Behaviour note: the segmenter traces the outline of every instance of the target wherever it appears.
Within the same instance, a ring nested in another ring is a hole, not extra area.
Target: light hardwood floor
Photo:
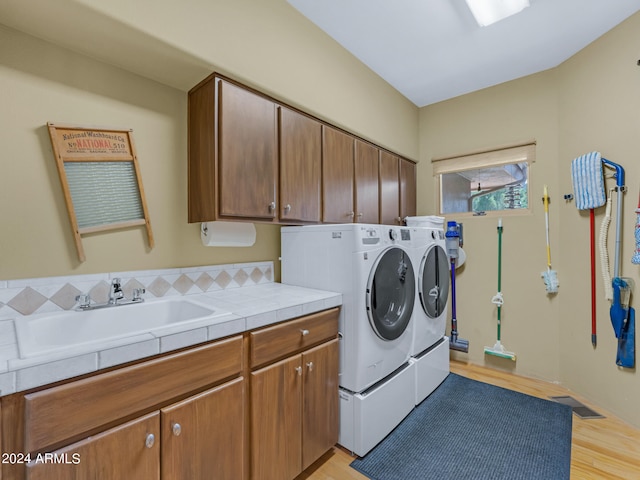
[[[573,414],[571,473],[571,480],[596,479],[617,480],[621,479],[630,480],[640,479],[640,429],[634,428],[598,406],[591,403],[573,392],[554,384],[511,374],[476,365],[451,361],[451,372],[470,378],[538,397],[547,399],[551,396],[569,395],[607,418],[600,419],[581,419]],[[365,480],[368,479],[349,466],[354,457],[340,447],[335,447],[295,480]]]

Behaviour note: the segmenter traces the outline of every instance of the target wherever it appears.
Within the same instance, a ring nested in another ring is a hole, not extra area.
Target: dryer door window
[[[369,277],[366,293],[367,312],[371,326],[379,337],[385,340],[395,340],[403,334],[409,324],[413,310],[415,299],[415,274],[409,255],[399,247],[391,247],[383,252],[378,258]]]
[[[437,318],[442,314],[446,307],[449,291],[449,265],[447,255],[444,249],[438,245],[434,245],[422,259],[418,288],[420,300],[425,313],[431,318]]]

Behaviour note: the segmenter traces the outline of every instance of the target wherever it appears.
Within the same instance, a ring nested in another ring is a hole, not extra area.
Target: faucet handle
[[[146,292],[145,288],[136,288],[132,290],[132,301],[135,302],[139,302],[145,300],[140,296],[145,293],[147,293]]]
[[[89,294],[81,294],[77,296],[76,296],[75,300],[79,303],[78,308],[83,309],[87,309],[89,308],[91,299]]]

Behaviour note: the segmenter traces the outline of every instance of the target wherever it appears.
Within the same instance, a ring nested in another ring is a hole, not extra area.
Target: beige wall
[[[490,301],[497,290],[497,220],[495,216],[447,218],[463,222],[468,263],[458,273],[458,327],[460,336],[471,341],[470,352],[456,357],[562,383],[640,427],[637,400],[640,396],[640,384],[635,371],[618,369],[615,364],[616,345],[603,292],[598,264],[598,345],[595,350],[591,344],[589,233],[589,213],[576,211],[574,202],[565,202],[562,195],[573,192],[570,173],[571,159],[594,150],[625,167],[629,190],[624,200],[622,275],[633,277],[639,286],[638,268],[629,262],[635,246],[634,231],[639,169],[637,140],[640,129],[640,67],[636,66],[640,36],[640,14],[637,14],[557,68],[424,108],[420,112],[420,148],[418,214],[434,214],[436,206],[435,188],[430,159],[534,139],[537,143],[537,159],[530,172],[530,212],[504,217],[503,256],[503,290],[505,301],[503,309],[502,340],[505,347],[517,354],[517,363],[483,355],[483,348],[494,344],[496,332],[496,308]],[[544,212],[541,200],[543,183],[549,185],[550,198],[552,266],[559,273],[560,289],[556,297],[547,296],[540,274],[546,267]],[[605,211],[602,207],[596,211],[596,236]],[[610,230],[610,257],[614,254],[615,224]]]
[[[76,16],[64,31],[55,31],[55,25],[44,21],[51,4],[42,1],[41,9],[32,10],[33,22],[27,18],[19,25],[27,29],[42,26],[43,36],[63,45],[76,42],[72,50],[89,50],[107,63],[126,58],[129,66],[155,77],[155,72],[145,68],[145,51],[166,59],[162,78],[181,87],[176,89],[0,25],[0,144],[3,148],[0,181],[0,217],[3,221],[3,234],[0,238],[0,280],[60,275],[269,260],[274,260],[278,277],[279,226],[257,225],[257,243],[251,248],[205,248],[200,244],[199,224],[187,224],[187,198],[186,91],[194,84],[186,84],[178,67],[189,70],[193,63],[210,65],[210,71],[219,70],[331,122],[412,158],[417,158],[417,108],[321,32],[283,0],[264,2],[233,0],[210,2],[162,2],[122,2],[121,10],[115,1],[106,12],[101,12],[102,2],[63,0],[55,5],[65,22]],[[140,228],[91,235],[83,238],[87,261],[79,264],[45,125],[47,121],[133,128],[156,247],[149,252],[144,229]],[[110,28],[94,30],[85,45],[77,42],[77,33],[90,28],[89,20]],[[107,48],[116,33],[121,33],[132,42],[132,48]],[[180,64],[171,63],[176,52],[185,52]],[[104,41],[99,49],[95,44],[96,38]],[[151,7],[157,14],[147,15]]]

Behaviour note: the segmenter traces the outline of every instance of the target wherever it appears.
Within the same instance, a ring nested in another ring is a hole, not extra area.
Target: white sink
[[[212,319],[228,314],[230,312],[215,309],[205,304],[179,297],[82,311],[69,311],[35,315],[14,320],[21,359],[70,349],[81,350],[76,347],[90,347],[100,343],[111,344],[115,340],[147,334],[147,338],[155,338],[150,333],[159,334],[166,332],[171,333],[213,323]]]

